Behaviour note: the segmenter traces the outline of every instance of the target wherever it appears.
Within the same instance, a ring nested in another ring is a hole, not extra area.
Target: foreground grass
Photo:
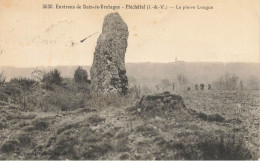
[[[140,116],[130,112],[129,109],[133,102],[130,98],[94,96],[93,102],[88,102],[81,108],[76,108],[71,110],[55,112],[24,112],[14,107],[0,106],[0,117],[1,121],[0,130],[0,159],[256,159],[260,156],[257,153],[259,145],[259,137],[253,132],[257,127],[259,130],[259,120],[256,114],[259,106],[259,96],[255,93],[244,93],[242,101],[237,97],[241,95],[232,91],[228,92],[218,91],[220,92],[202,93],[185,93],[181,94],[183,97],[187,107],[201,114],[197,115],[182,111],[176,111],[166,116],[160,113],[151,117],[151,115],[144,115]],[[243,112],[239,115],[235,114],[238,102]],[[210,120],[207,118],[215,118]]]

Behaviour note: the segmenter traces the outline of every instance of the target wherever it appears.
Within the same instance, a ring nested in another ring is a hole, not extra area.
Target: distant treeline
[[[143,91],[155,90],[155,91],[160,90],[233,90],[242,89],[255,90],[259,90],[260,82],[260,63],[230,63],[226,64],[222,63],[188,63],[182,62],[180,63],[170,63],[164,64],[160,63],[156,63],[128,64],[127,69],[130,85],[139,86],[144,89]]]
[[[142,90],[145,93],[149,93],[153,91],[177,90],[189,90],[187,91],[194,90],[246,90],[259,90],[260,88],[260,81],[258,77],[254,75],[252,75],[246,79],[245,80],[241,79],[237,76],[234,74],[229,73],[225,73],[215,80],[211,82],[206,81],[200,82],[194,82],[194,80],[189,79],[189,77],[182,73],[178,73],[175,79],[171,80],[165,78],[156,84],[154,83],[146,83],[142,81],[136,79],[135,77],[131,76],[129,78],[129,82],[130,86],[138,87],[139,86]],[[206,82],[208,83],[203,83]]]
[[[156,88],[166,88],[162,86],[167,85],[167,79],[173,89],[173,83],[175,90],[187,90],[189,86],[190,90],[196,90],[196,84],[200,90],[204,84],[204,90],[207,90],[211,85],[210,89],[225,89],[229,90],[232,89],[259,89],[260,72],[260,63],[196,63],[177,62],[173,63],[126,63],[127,75],[128,76],[130,85],[134,85],[139,86],[146,88],[152,88],[156,90]],[[57,66],[53,67],[43,67],[27,68],[5,67],[0,67],[0,73],[3,72],[6,77],[6,81],[19,77],[33,78],[32,73],[33,71],[38,70],[46,72],[56,69],[60,71],[62,77],[73,78],[74,72],[77,68],[77,66]],[[184,77],[180,84],[178,78],[177,74],[182,74]],[[83,66],[82,69],[89,71],[90,66]],[[164,80],[164,85],[163,85],[162,81]]]

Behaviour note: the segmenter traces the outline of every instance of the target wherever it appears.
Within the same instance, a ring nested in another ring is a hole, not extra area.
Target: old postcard
[[[260,108],[260,0],[254,0],[59,0],[0,0],[0,160],[198,160],[257,160],[260,156],[260,138],[259,134]]]

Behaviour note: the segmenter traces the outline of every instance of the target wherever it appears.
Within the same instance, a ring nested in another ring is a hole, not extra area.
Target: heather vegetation
[[[195,82],[183,73],[176,75],[176,82],[163,77],[159,83],[142,85],[139,79],[132,76],[128,77],[130,86],[127,95],[103,95],[93,92],[88,72],[81,67],[77,67],[73,73],[73,77],[63,77],[59,70],[41,71],[36,73],[42,73],[35,79],[22,77],[5,80],[4,72],[0,76],[0,159],[120,159],[124,160],[141,159],[199,159],[224,160],[255,159],[259,158],[259,136],[258,132],[260,123],[259,116],[260,95],[258,90],[250,90],[256,89],[258,82],[257,78],[253,76],[246,81],[233,74],[226,74],[212,82]],[[157,95],[154,93],[162,93]]]

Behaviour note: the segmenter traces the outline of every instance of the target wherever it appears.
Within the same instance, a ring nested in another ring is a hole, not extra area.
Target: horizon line
[[[210,63],[227,64],[260,64],[260,62],[225,62],[215,61],[217,62],[209,61],[180,61],[174,62],[176,61],[170,62],[152,62],[146,61],[148,62],[127,62],[124,64],[145,64],[149,63],[154,64],[175,64],[188,63],[186,64],[191,63]],[[21,66],[5,65],[0,65],[0,67],[6,67],[23,68],[29,68],[46,67],[50,67],[67,66],[90,66],[90,67],[93,65],[81,65],[83,64],[79,65],[75,64],[73,65],[50,65],[46,66],[42,65],[34,66]]]

